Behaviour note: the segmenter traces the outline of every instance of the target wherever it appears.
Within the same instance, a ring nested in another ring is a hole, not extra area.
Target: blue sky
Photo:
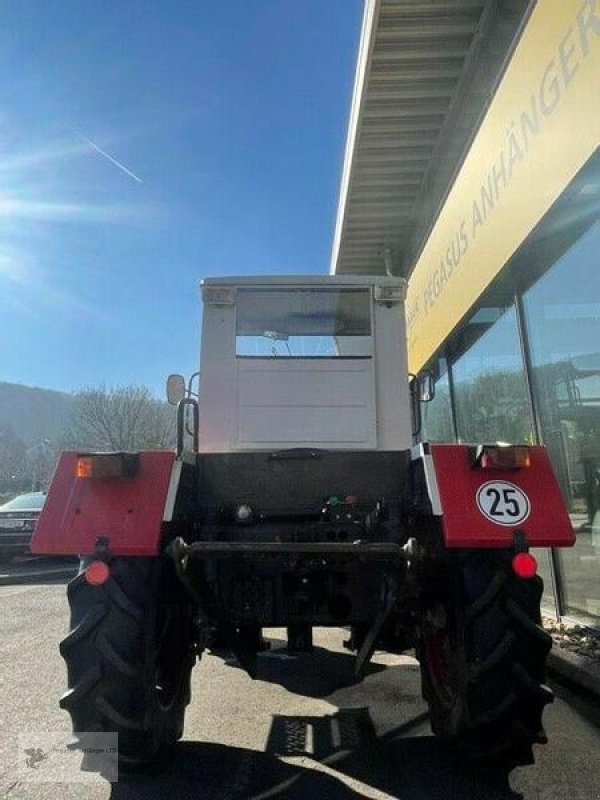
[[[199,0],[102,0],[48,0],[35,4],[6,0],[0,8],[0,307],[0,380],[71,391],[88,385],[140,383],[160,394],[168,371],[190,372],[197,368],[200,310],[198,285],[201,277],[220,274],[322,272],[328,269],[363,0],[229,0],[224,4]],[[132,176],[103,156],[87,140],[91,141],[130,171]]]

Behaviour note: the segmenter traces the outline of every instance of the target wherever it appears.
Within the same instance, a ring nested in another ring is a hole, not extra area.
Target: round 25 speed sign
[[[482,514],[489,520],[497,524],[505,526],[514,526],[523,522],[528,518],[531,510],[531,503],[524,491],[514,484],[507,481],[490,481],[480,486],[476,495],[477,506]]]

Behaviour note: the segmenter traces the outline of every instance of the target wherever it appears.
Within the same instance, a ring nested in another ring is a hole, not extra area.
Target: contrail
[[[143,183],[142,179],[131,171],[120,162],[103,150],[91,140],[86,137],[77,130],[73,129],[77,136],[78,136],[86,143],[114,165],[124,172],[126,174],[136,181],[141,184]]]

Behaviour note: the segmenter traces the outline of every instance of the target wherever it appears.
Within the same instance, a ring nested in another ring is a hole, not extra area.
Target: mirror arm
[[[415,442],[420,432],[422,425],[420,402],[420,382],[417,375],[409,372],[409,391],[411,403],[411,408],[412,434]]]
[[[184,449],[184,435],[187,429],[193,438],[192,440],[193,444],[192,448],[194,453],[198,452],[199,407],[196,400],[188,397],[181,400],[177,406],[177,433],[176,456],[180,458]],[[193,429],[190,433],[186,418],[186,409],[191,406],[193,413]]]
[[[188,396],[193,397],[199,398],[199,391],[195,393],[192,389],[193,382],[195,378],[199,378],[200,374],[200,371],[195,371],[190,377],[188,381],[187,390]]]

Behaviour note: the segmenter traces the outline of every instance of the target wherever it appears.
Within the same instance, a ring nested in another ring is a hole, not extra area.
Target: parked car
[[[31,538],[36,522],[39,517],[45,501],[46,493],[39,491],[19,495],[6,503],[0,506],[0,559],[5,560],[19,554],[28,553]]]

